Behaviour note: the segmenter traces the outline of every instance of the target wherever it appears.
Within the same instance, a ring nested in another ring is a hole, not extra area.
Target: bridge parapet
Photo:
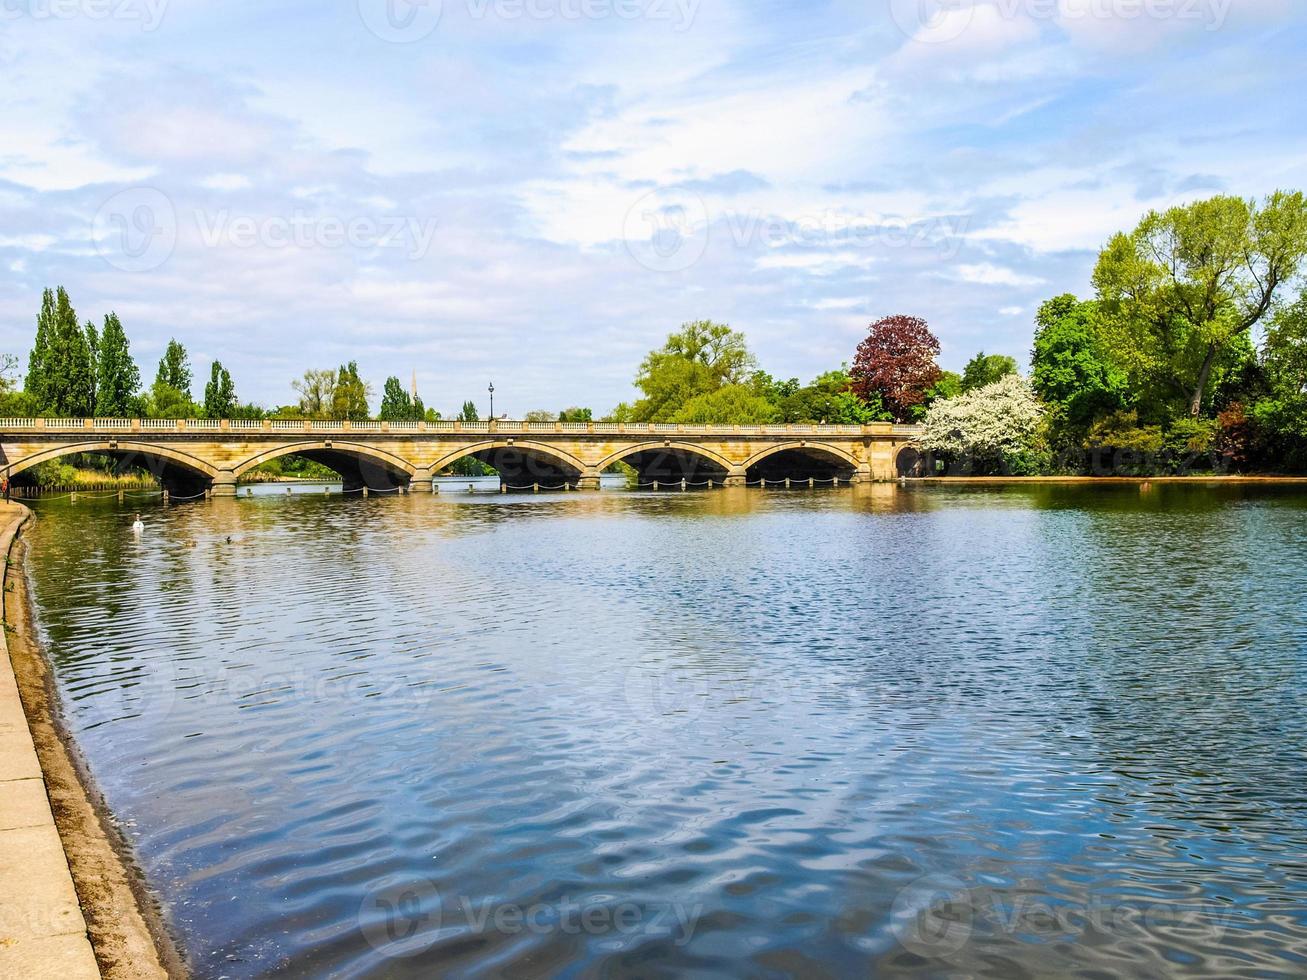
[[[850,481],[889,480],[898,475],[902,453],[920,438],[921,427],[886,423],[860,425],[811,423],[734,425],[496,420],[478,422],[284,419],[214,420],[0,418],[0,472],[12,477],[37,464],[74,453],[101,453],[151,468],[165,485],[229,492],[246,471],[291,453],[315,460],[341,473],[346,484],[382,489],[408,486],[429,489],[433,475],[470,455],[498,470],[506,484],[598,486],[600,472],[620,462],[659,482],[737,486],[755,480]]]
[[[917,438],[923,429],[919,426],[890,423],[852,424],[801,423],[721,425],[665,423],[543,422],[508,420],[465,422],[459,420],[413,421],[282,419],[255,420],[83,418],[0,418],[0,433],[89,431],[102,432],[231,432],[432,433],[473,433],[682,434],[725,437],[736,435],[797,435],[890,437]]]

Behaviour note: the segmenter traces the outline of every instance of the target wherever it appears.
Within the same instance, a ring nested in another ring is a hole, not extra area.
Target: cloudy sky
[[[685,319],[713,318],[745,331],[767,370],[806,379],[849,358],[869,320],[897,311],[925,316],[942,340],[944,366],[957,368],[979,348],[1027,359],[1033,310],[1045,296],[1086,291],[1096,248],[1147,210],[1220,192],[1254,195],[1307,184],[1307,6],[1294,0],[364,0],[0,0],[0,350],[26,355],[43,286],[65,284],[83,318],[118,312],[148,377],[169,335],[188,345],[199,376],[218,357],[233,371],[241,397],[271,405],[292,401],[291,378],[353,357],[377,389],[387,375],[416,376],[427,403],[448,412],[495,381],[497,411],[589,405],[601,411],[628,397],[639,358]]]

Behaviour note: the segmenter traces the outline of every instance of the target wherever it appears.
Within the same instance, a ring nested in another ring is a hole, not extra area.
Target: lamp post
[[[493,403],[494,388],[493,381],[491,381],[488,388],[490,400],[489,418],[492,422],[495,417]]]

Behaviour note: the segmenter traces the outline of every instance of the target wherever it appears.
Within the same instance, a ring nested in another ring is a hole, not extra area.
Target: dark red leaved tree
[[[898,422],[909,421],[912,407],[924,401],[927,390],[938,380],[941,372],[934,360],[940,351],[940,344],[923,319],[906,315],[893,315],[881,319],[870,325],[868,336],[859,344],[850,373],[853,390],[865,399],[877,394]]]

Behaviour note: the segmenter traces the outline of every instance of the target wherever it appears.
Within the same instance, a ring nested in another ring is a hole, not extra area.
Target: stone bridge
[[[472,456],[497,470],[504,489],[599,489],[601,473],[620,462],[635,468],[641,483],[741,486],[759,481],[888,481],[913,471],[919,458],[913,444],[919,428],[883,423],[864,425],[708,425],[534,422],[419,422],[260,420],[0,419],[0,472],[14,478],[33,465],[77,453],[107,454],[124,466],[146,466],[173,495],[235,496],[240,479],[257,465],[291,453],[323,464],[340,474],[346,489],[434,491],[433,478],[461,459]]]

